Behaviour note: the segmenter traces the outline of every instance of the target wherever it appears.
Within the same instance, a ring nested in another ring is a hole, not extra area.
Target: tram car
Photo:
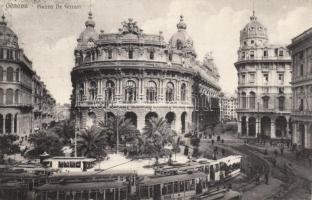
[[[240,174],[241,170],[241,158],[243,158],[239,155],[233,155],[223,158],[219,159],[220,163],[220,165],[221,177],[225,179],[229,179],[234,177]]]

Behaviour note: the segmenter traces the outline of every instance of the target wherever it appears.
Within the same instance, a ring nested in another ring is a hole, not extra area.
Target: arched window
[[[249,108],[250,108],[254,109],[255,107],[256,97],[255,93],[251,91],[249,94],[249,100],[250,100],[249,104]]]
[[[5,132],[7,133],[11,133],[12,121],[12,115],[11,114],[7,114],[5,118]]]
[[[13,68],[12,67],[8,67],[7,70],[7,81],[13,81]]]
[[[146,98],[148,102],[153,103],[157,101],[157,86],[155,82],[153,81],[149,81],[148,83],[146,95]]]
[[[267,96],[265,96],[262,98],[263,102],[263,107],[264,109],[268,109],[269,107],[269,97]]]
[[[154,51],[151,51],[150,54],[150,59],[153,60],[154,60]]]
[[[131,48],[128,52],[128,55],[129,59],[133,59],[133,50]]]
[[[178,50],[182,50],[183,46],[182,41],[181,40],[177,40],[176,45],[176,46]]]
[[[285,108],[284,107],[285,101],[285,97],[284,96],[280,96],[278,99],[279,105],[279,111],[283,111]]]
[[[13,90],[11,89],[7,89],[6,92],[6,104],[13,104]]]
[[[186,101],[186,87],[185,83],[182,83],[181,88],[181,101]]]
[[[108,59],[112,59],[112,50],[110,48],[108,51]]]
[[[83,101],[84,91],[84,85],[85,84],[81,83],[80,82],[78,90],[79,96],[79,101]]]
[[[172,54],[170,52],[169,57],[169,61],[172,61]]]
[[[109,103],[113,101],[114,101],[115,95],[115,86],[114,82],[109,80],[108,82],[107,80],[105,94],[106,102]]]
[[[136,85],[134,81],[130,80],[126,82],[125,97],[126,102],[129,103],[134,103],[132,102],[136,101]]]
[[[166,100],[167,102],[171,102],[174,101],[174,87],[173,83],[169,82],[168,81],[166,88]]]
[[[97,85],[95,81],[91,81],[90,84],[90,100],[96,100],[97,94]]]
[[[0,67],[0,81],[3,81],[3,69],[4,68]]]
[[[247,93],[243,92],[242,91],[241,96],[242,108],[246,108],[247,106],[247,101],[246,94]]]
[[[19,82],[19,69],[16,69],[16,71],[15,78],[16,76],[15,81]]]
[[[15,104],[18,104],[19,102],[19,92],[18,88],[15,92]]]

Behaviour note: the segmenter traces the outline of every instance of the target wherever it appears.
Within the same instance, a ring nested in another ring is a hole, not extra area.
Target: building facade
[[[290,84],[291,78],[291,61],[288,50],[285,46],[275,45],[270,44],[268,39],[267,30],[257,19],[254,13],[248,24],[240,31],[240,46],[238,52],[238,60],[235,64],[238,76],[238,107],[237,111],[238,117],[238,133],[243,137],[256,137],[259,135],[275,138],[289,138],[291,126],[290,120],[291,104],[291,88]]]
[[[237,98],[233,96],[229,96],[223,95],[224,96],[220,96],[220,100],[221,118],[222,121],[236,121],[237,119],[237,113],[236,111],[238,103]]]
[[[311,28],[296,37],[292,39],[292,43],[287,47],[290,49],[292,58],[292,78],[291,82],[292,88],[292,112],[291,116],[293,124],[292,127],[292,139],[293,143],[297,144],[300,149],[312,149],[312,59],[312,28]]]
[[[8,27],[4,16],[2,16],[2,20],[0,23],[0,134],[17,134],[21,140],[26,139],[30,133],[32,133],[34,129],[34,121],[35,119],[33,110],[36,105],[36,94],[34,89],[36,84],[43,85],[43,83],[38,81],[39,77],[32,68],[32,63],[26,56],[18,44],[18,36]],[[50,94],[51,106],[53,106],[54,99],[53,99]]]
[[[122,26],[117,33],[104,33],[103,29],[99,34],[95,29],[95,23],[92,18],[93,14],[89,13],[89,18],[85,23],[86,28],[79,36],[77,46],[74,53],[76,58],[75,65],[71,73],[73,90],[72,103],[77,127],[84,128],[95,125],[109,117],[120,115],[130,119],[137,126],[138,130],[142,130],[147,120],[153,117],[164,117],[178,133],[185,133],[191,126],[202,129],[212,123],[217,122],[219,118],[218,93],[220,89],[218,83],[219,75],[211,57],[207,55],[202,63],[196,60],[196,54],[193,45],[193,41],[186,31],[187,27],[182,16],[177,26],[177,31],[167,43],[164,39],[161,31],[157,34],[145,34],[132,19],[122,22]]]

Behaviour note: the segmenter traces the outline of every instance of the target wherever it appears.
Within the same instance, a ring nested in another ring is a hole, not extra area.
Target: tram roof
[[[71,183],[67,183],[49,184],[49,183],[36,188],[36,190],[43,191],[64,191],[83,190],[100,189],[104,189],[121,188],[126,187],[126,184],[120,181],[106,182],[97,182],[93,181],[95,182],[91,182]]]
[[[89,162],[93,162],[97,159],[92,158],[78,157],[52,157],[50,158],[44,159],[44,161],[82,161]]]
[[[191,179],[198,178],[202,178],[207,176],[205,173],[199,172],[198,173],[188,174],[173,175],[169,176],[156,176],[144,177],[144,178],[140,184],[148,185],[152,185],[166,183],[178,181],[190,180]]]
[[[127,175],[131,174],[132,175],[138,173],[134,170],[103,170],[101,171],[95,171],[77,172],[72,172],[56,173],[51,176],[51,178],[56,178],[61,177],[59,178],[68,177],[72,177],[70,178],[76,177],[74,178],[80,177],[97,176],[104,176],[102,175],[110,176]]]

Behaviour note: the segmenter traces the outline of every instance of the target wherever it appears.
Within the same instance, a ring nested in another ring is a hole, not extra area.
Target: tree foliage
[[[1,135],[0,138],[0,154],[5,155],[3,154],[11,155],[17,153],[21,152],[20,151],[19,145],[16,142],[18,138],[14,135]]]
[[[33,145],[33,149],[26,154],[30,157],[34,157],[38,158],[42,153],[46,152],[51,156],[58,156],[62,155],[62,149],[63,145],[61,140],[58,136],[58,135],[52,132],[44,130],[41,130],[36,133],[30,135],[29,140],[32,145]]]
[[[116,117],[111,117],[109,118],[105,121],[100,121],[99,124],[99,128],[101,129],[101,133],[105,135],[107,138],[107,143],[108,143],[110,147],[114,147],[116,145],[117,137],[117,127],[118,129],[119,140],[120,144],[124,144],[129,143],[136,142],[139,132],[135,126],[130,119],[126,119],[122,116],[118,116]]]
[[[62,120],[64,121],[57,122],[52,126],[48,130],[54,133],[59,136],[60,139],[64,146],[65,145],[69,145],[71,144],[71,140],[73,140],[75,136],[75,122],[72,120]]]
[[[143,152],[145,153],[153,155],[160,156],[164,155],[166,151],[164,146],[169,144],[174,145],[174,138],[176,134],[171,128],[166,119],[162,118],[158,119],[159,118],[154,118],[149,120],[148,120],[144,128],[143,129],[142,139],[144,144],[145,151]]]
[[[94,126],[90,127],[92,128],[83,129],[78,135],[77,142],[77,147],[78,155],[84,156],[87,157],[96,158],[105,157],[106,155],[105,148],[107,145],[107,137],[98,129]]]

